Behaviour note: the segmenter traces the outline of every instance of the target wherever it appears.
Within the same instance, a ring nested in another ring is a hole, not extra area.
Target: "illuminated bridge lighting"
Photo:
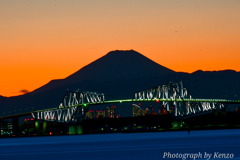
[[[67,91],[65,94],[63,99],[60,104],[58,108],[52,108],[30,112],[35,120],[38,119],[49,121],[54,121],[67,123],[74,122],[80,122],[85,116],[86,112],[88,112],[89,106],[102,104],[123,103],[129,103],[136,102],[140,104],[139,102],[155,102],[160,103],[162,108],[166,113],[173,112],[175,116],[187,116],[192,115],[203,112],[207,112],[211,111],[215,109],[221,109],[225,108],[225,105],[228,104],[240,103],[240,100],[213,99],[200,99],[192,98],[187,89],[182,82],[176,83],[170,83],[172,82],[166,84],[135,93],[133,99],[110,100],[106,100],[105,94],[101,93],[91,92]],[[14,115],[16,116],[20,116],[27,113],[25,113]],[[6,118],[9,116],[3,116]]]

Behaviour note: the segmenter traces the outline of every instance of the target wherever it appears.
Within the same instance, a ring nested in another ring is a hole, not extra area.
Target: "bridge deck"
[[[89,103],[79,104],[70,106],[60,107],[61,108],[67,108],[76,106],[80,106],[97,105],[103,104],[116,103],[125,103],[130,102],[128,103],[135,102],[153,102],[157,101],[174,102],[174,101],[181,102],[212,102],[228,104],[240,104],[240,100],[234,100],[216,99],[181,99],[144,99],[140,100],[130,99],[124,99],[122,100],[113,100],[101,102]],[[9,119],[15,117],[19,117],[31,115],[31,113],[41,112],[45,111],[54,110],[56,110],[60,108],[58,107],[54,108],[50,108],[42,110],[40,110],[29,112],[18,114],[1,117],[0,116],[0,120]]]

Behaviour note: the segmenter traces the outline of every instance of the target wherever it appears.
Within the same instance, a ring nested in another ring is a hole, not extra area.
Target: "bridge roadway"
[[[234,100],[216,99],[183,99],[185,100],[179,99],[174,99],[176,100],[170,99],[144,99],[140,100],[130,99],[126,99],[122,100],[111,100],[102,102],[88,103],[80,104],[69,106],[55,108],[51,108],[42,110],[34,111],[33,113],[46,111],[59,109],[60,108],[66,108],[78,106],[98,105],[103,104],[120,103],[124,103],[141,102],[173,102],[175,101],[180,102],[214,102],[218,103],[233,104],[240,104],[240,100]]]
[[[175,102],[173,101],[182,102],[213,102],[227,104],[240,104],[240,100],[235,100],[217,99],[181,99],[141,99],[143,100],[135,99],[124,99],[122,100],[112,100],[100,102],[90,103],[79,104],[70,106],[58,107],[54,108],[50,108],[42,110],[40,110],[29,112],[17,114],[6,116],[0,117],[0,120],[8,119],[16,117],[19,117],[31,115],[31,113],[44,112],[44,111],[55,110],[63,108],[68,108],[78,106],[86,106],[84,107],[91,105],[96,105],[116,103],[124,103],[141,102]]]

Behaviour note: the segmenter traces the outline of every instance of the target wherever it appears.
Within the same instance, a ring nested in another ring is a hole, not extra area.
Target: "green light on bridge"
[[[84,105],[86,108],[87,104],[86,103],[82,105]]]

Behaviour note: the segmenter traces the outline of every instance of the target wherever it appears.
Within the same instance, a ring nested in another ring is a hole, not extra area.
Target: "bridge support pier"
[[[75,125],[72,124],[68,125],[68,133],[71,134],[82,134],[83,133],[82,128],[82,126],[80,125]]]
[[[13,119],[12,117],[12,124],[13,128],[12,131],[13,129],[13,133],[17,138],[19,135],[19,121],[18,117],[14,117]]]
[[[40,134],[40,127],[39,129],[40,125],[39,127],[39,121],[37,120],[35,120],[35,124],[36,134],[38,137]]]
[[[41,136],[39,135],[44,135],[42,136],[46,135],[47,131],[47,122],[45,121],[37,120],[36,119],[35,124],[36,135]]]
[[[43,133],[41,133],[45,136],[47,132],[47,122],[45,121],[44,120],[42,126],[43,124],[43,131],[42,129]]]

